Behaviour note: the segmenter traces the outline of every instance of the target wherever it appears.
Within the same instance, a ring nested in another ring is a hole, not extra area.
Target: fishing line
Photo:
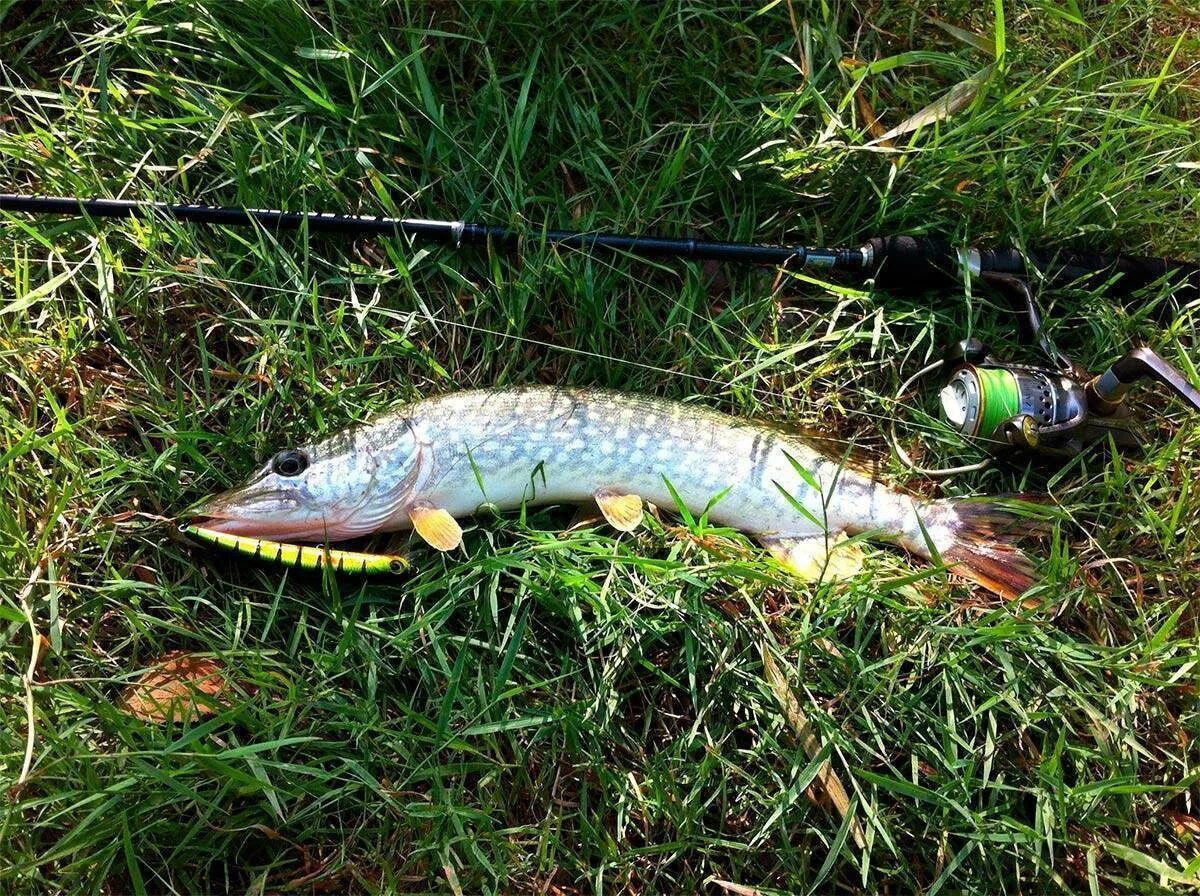
[[[581,357],[618,364],[668,376],[686,379],[725,389],[730,387],[729,381],[713,376],[706,376],[575,347],[562,345],[518,334],[504,332],[422,311],[403,311],[378,305],[368,309],[406,325],[421,320],[434,324],[544,348]],[[349,298],[287,287],[228,278],[210,276],[171,268],[123,267],[120,272],[158,277],[164,274],[196,283],[249,288],[305,299],[315,298],[334,304],[351,305]],[[838,384],[835,391],[878,402],[903,404],[895,399],[850,385]],[[711,318],[707,318],[680,303],[677,307],[688,315],[716,328],[725,335],[737,340],[741,334]],[[909,421],[908,427],[939,436],[953,435],[953,431],[934,419],[933,424]],[[894,416],[857,408],[852,413],[880,423],[894,422]],[[822,435],[829,440],[849,445],[856,441],[832,434]],[[669,300],[678,301],[665,291],[643,282]],[[828,343],[837,343],[836,338],[828,337]]]
[[[533,337],[505,332],[421,311],[405,311],[376,305],[371,310],[406,326],[421,320],[503,340],[510,340],[581,357],[618,364],[668,376],[691,380],[723,389],[729,388],[729,383],[717,377],[682,371],[580,348],[553,343]],[[351,301],[345,297],[243,280],[220,278],[174,269],[124,268],[126,272],[157,276],[165,273],[200,284],[213,284],[262,290],[301,299],[316,299],[348,307]],[[911,421],[909,427],[926,431],[930,435],[950,436],[954,431],[940,424]],[[898,401],[852,386],[839,384],[836,390],[875,401]],[[894,422],[894,416],[856,408],[852,413],[879,423]],[[829,440],[850,444],[856,441],[829,434]],[[724,329],[726,335],[737,336],[732,330]]]
[[[1200,393],[1181,373],[1147,347],[1135,348],[1092,379],[1081,379],[1079,372],[1008,363],[992,357],[978,340],[967,339],[954,346],[941,358],[907,379],[891,401],[897,408],[907,387],[937,368],[956,372],[940,395],[945,422],[934,419],[934,424],[920,424],[908,419],[909,430],[945,437],[951,433],[993,453],[1018,446],[1059,457],[1072,457],[1094,442],[1112,443],[1121,448],[1135,448],[1146,440],[1124,406],[1125,395],[1142,379],[1154,379],[1200,413]],[[727,381],[618,358],[442,318],[427,312],[403,312],[375,305],[380,313],[406,324],[421,319],[569,353],[633,366],[662,374],[689,378],[725,389],[731,388]],[[933,469],[917,465],[895,437],[896,414],[884,415],[861,409],[854,412],[875,422],[901,462],[921,475],[945,477],[982,470],[990,465],[990,461]],[[977,412],[987,410],[996,400],[1007,400],[1016,413],[990,413],[982,420]],[[878,402],[888,399],[853,386],[838,386],[842,391]],[[299,298],[314,295],[282,287],[259,287]],[[346,298],[322,295],[318,289],[314,297],[336,304],[348,305]],[[830,435],[823,437],[842,444],[853,444],[856,440]],[[1007,382],[1010,395],[994,387],[997,382]],[[975,398],[958,408],[964,394]],[[256,284],[240,281],[227,282],[254,288]]]

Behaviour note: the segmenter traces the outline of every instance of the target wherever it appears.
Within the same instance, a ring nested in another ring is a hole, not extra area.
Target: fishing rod
[[[1074,455],[1092,442],[1110,442],[1119,447],[1142,447],[1147,438],[1123,402],[1133,385],[1144,378],[1159,382],[1200,413],[1200,392],[1176,369],[1148,348],[1134,349],[1097,376],[1090,375],[1054,346],[1045,330],[1031,284],[1074,285],[1125,298],[1157,283],[1167,284],[1178,307],[1200,298],[1200,265],[1165,258],[1080,252],[956,247],[947,240],[912,236],[875,237],[856,248],[829,248],[667,238],[653,235],[515,228],[466,222],[320,212],[304,212],[116,199],[41,196],[0,193],[0,211],[105,218],[161,219],[224,226],[259,226],[270,229],[359,236],[372,235],[436,242],[451,246],[492,246],[515,252],[527,241],[584,251],[607,250],[642,257],[726,262],[848,274],[890,291],[918,292],[953,286],[968,277],[980,279],[1007,297],[1016,311],[1021,341],[1038,345],[1050,366],[1008,363],[996,358],[976,339],[950,345],[944,356],[906,380],[897,397],[923,377],[935,372],[947,380],[940,394],[943,420],[963,435],[989,445],[1061,456]],[[925,474],[941,475],[979,468],[983,464],[939,470],[919,468],[897,444],[901,459]]]
[[[1162,258],[1065,251],[959,248],[942,239],[907,236],[876,237],[856,248],[825,248],[671,238],[651,235],[513,228],[467,222],[321,212],[302,212],[133,200],[40,196],[0,193],[0,211],[107,218],[154,218],[226,226],[260,225],[264,228],[357,236],[400,236],[458,247],[491,245],[514,250],[524,241],[542,241],[550,245],[582,250],[609,250],[644,257],[727,262],[843,272],[871,279],[881,288],[923,291],[959,282],[964,271],[974,276],[1035,276],[1052,284],[1076,284],[1093,290],[1105,286],[1111,295],[1128,295],[1163,279],[1171,285],[1180,304],[1200,297],[1200,265]]]

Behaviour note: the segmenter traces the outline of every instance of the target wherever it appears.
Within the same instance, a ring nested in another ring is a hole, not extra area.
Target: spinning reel
[[[942,357],[907,379],[897,394],[897,399],[922,378],[937,372],[946,382],[940,392],[941,418],[952,430],[987,447],[992,457],[972,465],[933,470],[918,466],[892,438],[898,454],[905,463],[924,474],[945,476],[985,468],[999,455],[1022,451],[1057,457],[1073,457],[1092,444],[1111,440],[1118,450],[1144,448],[1148,435],[1124,400],[1133,387],[1144,378],[1159,382],[1200,414],[1200,391],[1190,384],[1183,374],[1148,347],[1135,348],[1093,377],[1056,348],[1042,329],[1041,317],[1027,281],[1012,275],[983,275],[1017,303],[1022,341],[1037,342],[1049,363],[1043,366],[1008,362],[995,357],[979,339],[967,339],[951,345]]]
[[[520,250],[527,241],[582,251],[608,250],[642,257],[691,259],[780,266],[796,271],[808,268],[870,280],[882,289],[909,292],[956,286],[968,273],[1002,290],[1016,305],[1024,342],[1038,342],[1050,366],[1014,364],[995,359],[977,339],[958,343],[941,359],[917,372],[902,385],[897,399],[919,379],[936,371],[948,378],[941,395],[943,418],[957,432],[1002,451],[1021,449],[1047,455],[1074,456],[1090,443],[1111,439],[1122,448],[1142,446],[1146,438],[1123,402],[1127,391],[1142,378],[1156,379],[1200,412],[1200,393],[1174,368],[1148,348],[1135,349],[1094,378],[1076,366],[1046,336],[1027,278],[1035,275],[1047,283],[1074,284],[1126,297],[1151,284],[1168,283],[1180,305],[1200,299],[1200,265],[1164,258],[1007,248],[957,248],[945,239],[908,236],[875,237],[856,248],[790,246],[683,239],[647,235],[512,228],[478,223],[321,212],[298,212],[100,198],[52,197],[0,193],[0,211],[113,218],[160,218],[209,224],[435,241],[458,248],[469,245]],[[918,467],[895,441],[891,439],[901,460],[924,474],[938,476],[978,469],[991,461],[941,471]]]

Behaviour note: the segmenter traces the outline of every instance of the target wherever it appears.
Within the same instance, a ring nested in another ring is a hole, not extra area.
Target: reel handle
[[[1163,384],[1195,411],[1200,413],[1200,392],[1184,377],[1182,373],[1149,348],[1141,347],[1132,350],[1113,364],[1104,372],[1087,383],[1086,393],[1090,409],[1095,413],[1107,416],[1113,414],[1122,404],[1127,394],[1140,379],[1148,378]]]

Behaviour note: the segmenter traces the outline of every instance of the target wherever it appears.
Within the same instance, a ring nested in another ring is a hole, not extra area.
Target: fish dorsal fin
[[[444,509],[435,507],[427,502],[419,502],[408,508],[408,514],[417,534],[431,546],[441,551],[450,551],[462,544],[463,532],[456,520]]]
[[[805,442],[818,452],[848,469],[876,480],[887,480],[886,458],[857,444],[851,439],[842,438],[811,426],[788,423],[780,420],[755,418],[753,424],[777,433],[785,437]]]
[[[817,450],[831,459],[841,463],[844,467],[877,480],[883,480],[887,475],[885,459],[876,453],[849,440],[841,438],[810,428],[798,428],[795,432],[797,437],[809,443]]]

